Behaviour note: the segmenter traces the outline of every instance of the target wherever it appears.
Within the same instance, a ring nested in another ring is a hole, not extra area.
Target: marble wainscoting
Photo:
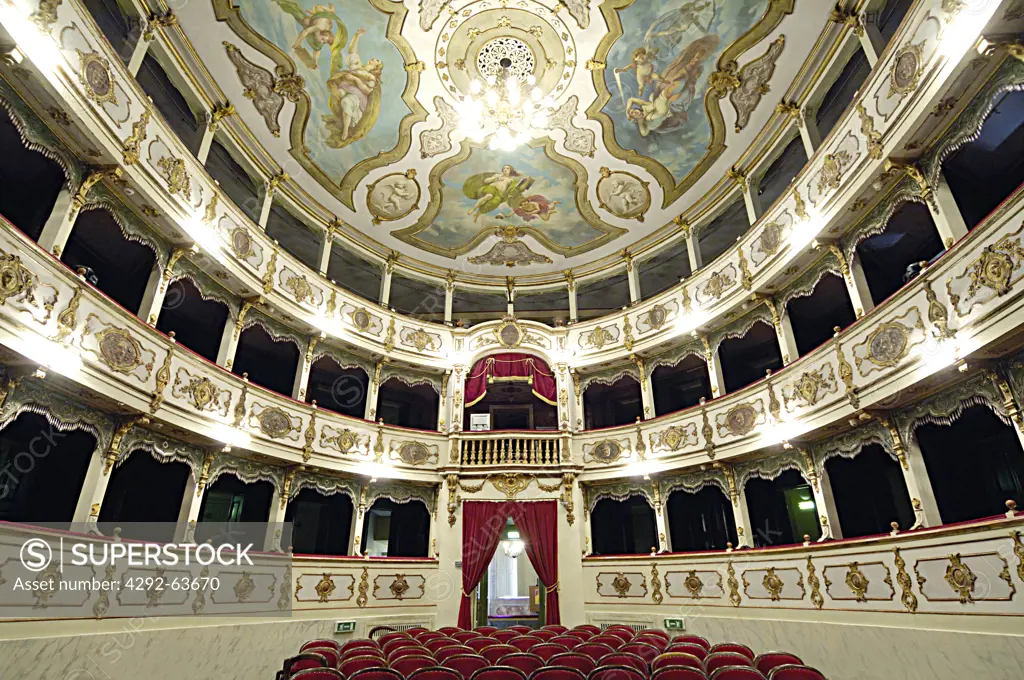
[[[683,607],[678,611],[663,616],[685,617],[687,632],[703,636],[712,642],[733,641],[748,645],[757,653],[768,651],[792,651],[831,680],[964,680],[968,678],[991,680],[1020,680],[1024,674],[1024,626],[1015,617],[986,617],[992,632],[962,632],[946,630],[956,617],[916,616],[901,626],[890,618],[891,626],[869,622],[870,614],[847,613],[843,623],[826,620],[785,620],[758,617],[755,612],[745,612],[741,619],[697,607]],[[615,612],[587,612],[591,620],[608,621]],[[660,627],[661,619],[650,622]]]
[[[192,624],[145,618],[92,621],[0,624],[0,637],[10,636],[17,625],[19,632],[31,626],[38,637],[0,640],[0,678],[26,680],[230,680],[273,678],[285,658],[294,654],[304,641],[321,638],[353,639],[353,634],[333,636],[334,621],[355,618],[339,612],[333,619],[287,619],[257,622],[222,619],[214,626],[208,618]],[[356,636],[364,636],[373,625],[387,625],[391,619],[385,615],[357,622]],[[425,621],[426,625],[433,625],[432,617],[424,616]],[[407,613],[399,621],[405,623],[409,618]]]

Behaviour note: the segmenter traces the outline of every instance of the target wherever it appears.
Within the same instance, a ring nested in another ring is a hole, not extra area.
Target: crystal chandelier
[[[521,555],[525,547],[524,543],[521,540],[515,539],[513,540],[504,541],[504,551],[507,556],[512,559],[516,559],[520,555]]]
[[[554,102],[552,96],[545,97],[536,84],[536,77],[530,73],[523,79],[526,87],[510,69],[512,62],[508,57],[502,57],[497,72],[486,75],[484,80],[474,79],[470,84],[470,93],[464,97],[457,108],[459,116],[459,128],[467,138],[480,142],[489,139],[488,146],[494,150],[513,151],[519,146],[530,141],[538,130],[548,128],[548,112],[553,109]]]

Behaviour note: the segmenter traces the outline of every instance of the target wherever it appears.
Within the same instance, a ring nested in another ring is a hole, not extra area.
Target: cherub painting
[[[618,12],[624,35],[610,49],[606,61],[616,67],[606,70],[605,81],[611,97],[602,110],[613,122],[616,142],[624,149],[633,149],[656,160],[678,176],[682,176],[704,152],[710,140],[710,126],[703,107],[708,75],[713,69],[715,60],[725,47],[756,24],[768,6],[768,0],[669,0],[664,3],[634,3]]]
[[[316,4],[309,10],[303,10],[296,0],[271,0],[300,23],[301,29],[292,45],[292,51],[306,67],[312,70],[319,70],[320,49],[325,45],[330,45],[330,71],[326,81],[329,94],[328,106],[331,113],[321,116],[326,134],[325,145],[331,148],[343,148],[363,138],[376,124],[380,111],[383,70],[383,62],[377,58],[370,58],[364,63],[358,51],[359,40],[367,31],[359,27],[349,42],[347,27],[337,14],[333,4]]]
[[[546,222],[555,214],[559,201],[552,201],[540,194],[525,195],[534,182],[534,178],[516,171],[512,165],[504,165],[500,171],[492,173],[485,172],[472,175],[463,184],[463,192],[466,197],[475,201],[467,213],[476,223],[482,215],[492,213],[503,205],[508,206],[509,212],[498,212],[492,216],[496,219],[506,220],[516,216],[528,222],[539,218]]]

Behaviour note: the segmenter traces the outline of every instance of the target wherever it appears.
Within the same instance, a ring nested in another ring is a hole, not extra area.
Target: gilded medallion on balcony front
[[[767,416],[762,399],[757,399],[752,401],[738,404],[729,409],[725,414],[715,414],[715,420],[718,437],[732,436],[741,437],[753,432],[754,428],[767,422]]]
[[[651,435],[652,446],[656,449],[665,450],[674,452],[689,447],[696,447],[699,443],[696,423],[691,423],[680,425],[673,425]]]
[[[95,354],[111,370],[124,375],[131,376],[144,383],[150,378],[156,357],[156,352],[146,347],[126,329],[103,321],[95,313],[90,313],[87,317],[81,340],[82,348]]]
[[[986,246],[978,257],[973,260],[959,273],[948,279],[946,283],[946,292],[959,319],[967,316],[974,307],[1006,294],[1024,275],[1024,223],[1014,231],[1001,237],[997,241]]]
[[[866,339],[853,347],[853,353],[857,369],[861,376],[865,376],[876,370],[895,367],[903,361],[915,347],[925,342],[927,336],[922,316],[917,307],[913,307],[898,317],[878,324],[869,334]]]

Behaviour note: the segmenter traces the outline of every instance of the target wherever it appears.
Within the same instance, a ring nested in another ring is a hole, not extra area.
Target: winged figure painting
[[[475,202],[468,212],[476,223],[482,215],[490,213],[505,205],[509,208],[508,212],[494,214],[495,219],[510,219],[517,217],[528,223],[538,218],[548,221],[555,212],[559,201],[552,201],[540,194],[526,195],[534,183],[534,178],[522,174],[509,165],[504,165],[499,173],[486,172],[475,174],[466,179],[463,185],[463,194]]]

